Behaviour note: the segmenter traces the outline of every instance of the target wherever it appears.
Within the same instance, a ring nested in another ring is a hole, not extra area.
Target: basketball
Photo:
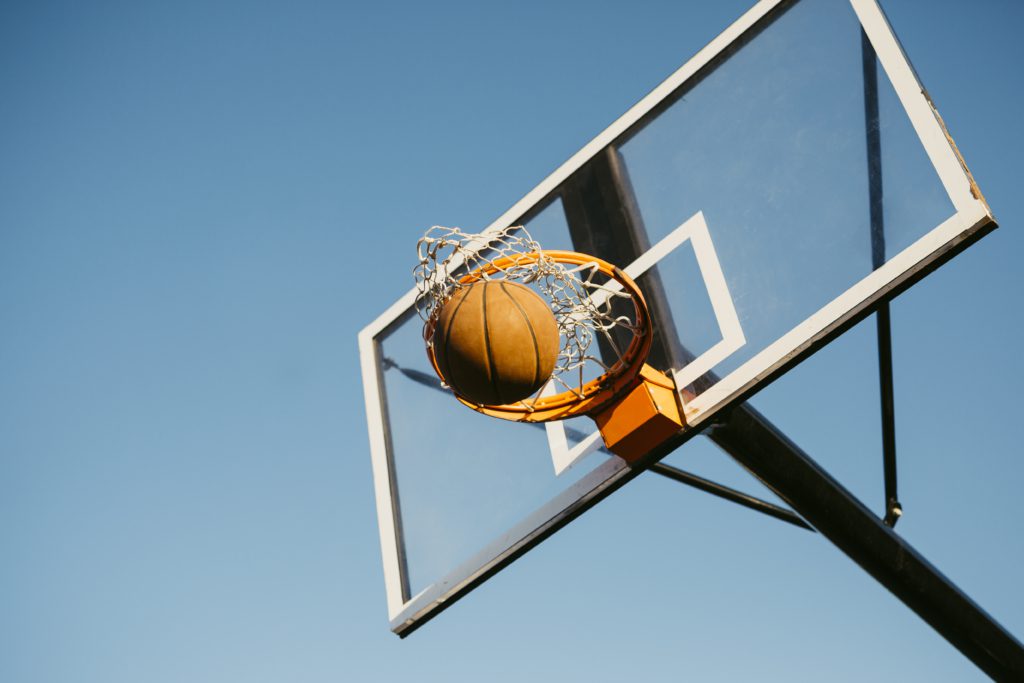
[[[553,372],[559,349],[559,331],[553,314],[543,299],[526,285],[499,280],[478,282],[455,292],[439,312],[432,339],[435,362],[443,380],[461,397],[478,404],[497,405],[511,403],[530,397],[546,382]]]

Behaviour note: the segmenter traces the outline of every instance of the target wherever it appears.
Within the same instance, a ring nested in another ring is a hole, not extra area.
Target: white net
[[[522,226],[514,226],[494,233],[468,234],[457,228],[433,226],[417,244],[418,264],[413,270],[418,290],[417,309],[424,322],[425,342],[431,344],[428,333],[444,305],[456,291],[481,280],[507,280],[529,286],[548,302],[556,321],[560,336],[560,351],[552,377],[538,392],[537,397],[568,390],[578,394],[584,383],[605,372],[622,359],[630,338],[640,333],[630,295],[600,270],[595,262],[570,267],[549,257]],[[537,254],[535,259],[517,258],[528,254]]]

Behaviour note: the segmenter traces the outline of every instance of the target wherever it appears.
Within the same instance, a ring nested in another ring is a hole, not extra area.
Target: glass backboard
[[[544,248],[573,250],[604,258],[636,276],[650,307],[656,330],[650,364],[674,377],[687,423],[679,436],[632,467],[601,448],[592,421],[583,417],[546,426],[501,421],[468,410],[441,386],[427,359],[412,289],[359,335],[391,629],[404,636],[698,431],[717,414],[744,399],[996,225],[989,210],[875,0],[763,0],[491,224],[488,232],[523,224]]]

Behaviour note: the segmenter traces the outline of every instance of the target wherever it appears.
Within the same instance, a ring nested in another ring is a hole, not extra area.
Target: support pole
[[[711,426],[704,432],[744,467],[773,491],[812,526],[896,596],[987,674],[999,681],[1024,681],[1024,648],[1017,640],[835,480],[794,443],[773,427],[747,403],[730,412],[723,422]]]
[[[881,150],[878,93],[877,64],[876,54],[865,32],[861,28],[862,62],[864,82],[865,122],[868,172],[870,227],[873,269],[877,269],[886,263]],[[902,507],[897,496],[897,480],[891,323],[889,302],[885,301],[879,305],[876,315],[881,417],[885,511],[884,522],[892,528],[902,513]]]
[[[813,532],[815,530],[797,515],[791,511],[701,477],[658,461],[649,467],[650,471],[750,509]]]

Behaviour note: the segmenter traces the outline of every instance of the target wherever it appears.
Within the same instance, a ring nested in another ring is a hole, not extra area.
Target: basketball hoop
[[[587,415],[597,422],[608,449],[629,461],[647,452],[683,427],[673,379],[645,364],[654,335],[650,315],[642,292],[633,279],[619,268],[599,258],[570,251],[543,250],[522,227],[512,227],[491,235],[471,235],[454,228],[432,228],[417,245],[421,261],[414,272],[420,292],[417,305],[424,322],[423,332],[428,358],[437,375],[446,381],[435,353],[434,335],[441,309],[457,292],[480,282],[507,281],[531,286],[549,303],[557,324],[561,340],[559,357],[552,375],[532,397],[501,405],[482,404],[461,395],[446,383],[460,402],[481,414],[512,421],[539,423]],[[601,358],[592,349],[596,341],[612,359]]]

